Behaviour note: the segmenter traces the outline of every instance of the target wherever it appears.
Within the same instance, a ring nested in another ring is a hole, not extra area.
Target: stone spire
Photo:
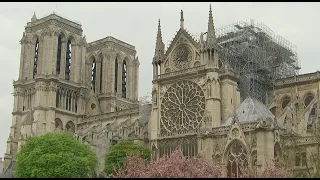
[[[33,22],[37,20],[36,13],[34,12],[32,19],[31,17],[31,22]]]
[[[217,43],[216,38],[214,25],[213,20],[212,12],[211,8],[211,4],[210,3],[209,17],[208,28],[207,33],[207,37],[206,42],[207,48],[213,48]]]
[[[181,13],[180,24],[180,28],[183,29],[184,29],[184,24],[183,11],[181,9]]]
[[[162,57],[164,53],[164,44],[162,40],[162,36],[161,29],[160,20],[159,18],[158,25],[157,37],[156,41],[155,54],[153,59],[153,63],[158,62],[156,63],[160,62]]]

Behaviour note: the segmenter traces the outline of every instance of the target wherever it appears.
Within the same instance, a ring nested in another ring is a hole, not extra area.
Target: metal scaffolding
[[[267,92],[273,89],[273,84],[276,79],[282,78],[290,76],[298,75],[300,67],[300,63],[297,57],[296,47],[288,41],[271,31],[268,27],[261,23],[251,20],[249,21],[242,21],[217,29],[216,32],[217,40],[220,47],[220,58],[223,63],[227,63],[234,71],[240,75],[239,87],[241,94],[241,99],[243,100],[249,95],[258,99],[265,103],[266,103],[266,96]]]

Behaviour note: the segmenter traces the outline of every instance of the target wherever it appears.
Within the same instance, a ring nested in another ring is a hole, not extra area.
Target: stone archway
[[[65,128],[67,132],[71,132],[74,133],[75,131],[75,126],[73,122],[72,121],[68,121],[66,124],[66,127]]]
[[[55,121],[55,127],[54,132],[62,132],[63,130],[63,125],[62,121],[58,118],[56,118]]]

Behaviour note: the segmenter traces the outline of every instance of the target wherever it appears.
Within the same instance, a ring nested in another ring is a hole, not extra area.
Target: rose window
[[[204,94],[200,86],[192,81],[180,81],[172,85],[167,91],[163,97],[161,105],[161,122],[162,128],[171,133],[179,131],[190,130],[198,128],[201,122],[205,109],[205,99]]]
[[[192,52],[191,48],[186,45],[179,45],[174,51],[172,57],[173,64],[176,68],[181,69],[185,69],[190,67],[192,59]]]

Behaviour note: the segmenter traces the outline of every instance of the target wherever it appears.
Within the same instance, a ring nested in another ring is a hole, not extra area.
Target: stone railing
[[[197,131],[196,129],[194,130],[189,130],[173,133],[166,133],[158,134],[158,137],[167,137],[165,138],[174,137],[180,136],[184,135],[182,136],[191,135],[197,134],[198,129]]]
[[[98,120],[112,118],[112,117],[127,116],[134,114],[138,114],[139,113],[139,109],[138,107],[136,108],[128,109],[120,111],[107,113],[106,114],[98,115],[87,118],[83,120],[84,121],[79,123],[82,124],[80,123],[92,122]]]
[[[290,77],[282,79],[276,80],[275,85],[278,86],[286,84],[294,83],[298,82],[302,82],[310,80],[319,79],[320,79],[320,73],[318,70],[317,72],[311,73],[295,76]]]
[[[196,72],[200,70],[204,70],[205,69],[205,65],[200,66],[196,67],[195,67],[182,70],[168,73],[163,74],[159,75],[158,75],[157,79],[167,78],[175,76],[184,74],[188,73],[192,73]]]

